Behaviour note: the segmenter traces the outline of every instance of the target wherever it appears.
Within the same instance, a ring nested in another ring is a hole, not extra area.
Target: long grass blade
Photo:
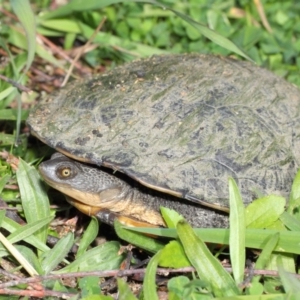
[[[159,299],[157,294],[156,287],[156,272],[157,268],[160,258],[161,252],[159,251],[153,256],[147,266],[144,280],[143,285],[144,299],[147,300],[157,300]]]
[[[200,278],[210,283],[213,291],[215,295],[219,297],[226,296],[232,296],[239,295],[240,292],[231,276],[223,267],[217,258],[214,257],[209,250],[204,242],[195,234],[191,226],[185,221],[179,221],[177,225],[177,230],[178,236],[184,248],[186,254],[191,263],[195,268]]]
[[[28,52],[27,57],[27,62],[26,67],[24,73],[26,73],[29,69],[33,61],[35,53],[36,43],[36,30],[35,17],[31,8],[30,4],[28,0],[10,0],[11,5],[14,11],[22,25],[26,33],[27,41]]]
[[[280,231],[268,229],[246,229],[246,247],[258,249],[262,249],[265,245],[265,241],[268,237],[277,233],[279,234],[279,240],[277,245],[273,251],[292,253],[296,254],[300,254],[299,239],[300,241],[300,232],[294,231]],[[220,244],[227,245],[229,244],[229,229],[212,229],[194,229],[194,231],[204,242]],[[129,230],[163,237],[174,238],[178,238],[177,231],[173,229],[155,228],[132,228],[126,227],[126,230],[130,229]]]
[[[20,191],[21,195],[22,203],[26,219],[28,223],[32,223],[38,220],[41,220],[50,217],[50,210],[49,201],[46,193],[39,176],[35,168],[29,165],[20,159],[19,166],[17,172],[17,178]],[[41,229],[35,234],[41,241],[45,242],[47,237],[48,231],[46,226]]]
[[[230,257],[233,270],[233,275],[237,284],[243,283],[246,256],[245,251],[245,211],[243,201],[237,185],[233,178],[229,178],[229,191],[230,213],[230,234],[229,238],[230,252]]]

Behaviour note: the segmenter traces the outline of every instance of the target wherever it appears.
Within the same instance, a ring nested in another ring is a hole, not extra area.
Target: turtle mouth
[[[76,208],[83,213],[89,216],[93,216],[97,214],[99,211],[103,210],[102,208],[98,206],[94,206],[88,205],[69,196],[65,195],[66,199],[67,202]]]

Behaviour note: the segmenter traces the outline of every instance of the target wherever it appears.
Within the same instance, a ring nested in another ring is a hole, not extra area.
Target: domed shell
[[[221,208],[228,207],[228,178],[233,177],[239,185],[244,202],[248,203],[255,198],[257,192],[281,194],[287,196],[300,161],[300,94],[298,89],[291,84],[269,72],[250,63],[222,57],[196,54],[180,55],[154,56],[148,59],[135,61],[88,79],[73,82],[36,106],[29,116],[28,123],[33,133],[48,145],[76,159],[99,165],[103,165],[122,172],[148,186],[189,200],[202,202],[206,205]]]

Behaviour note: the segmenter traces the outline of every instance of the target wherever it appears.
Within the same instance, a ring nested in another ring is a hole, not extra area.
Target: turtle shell
[[[35,107],[29,116],[28,123],[33,134],[50,146],[75,159],[112,168],[128,175],[149,187],[210,206],[222,209],[228,208],[228,178],[233,177],[239,185],[244,203],[249,203],[255,198],[258,192],[287,195],[300,162],[300,93],[296,87],[266,70],[250,63],[222,57],[196,54],[155,56],[148,59],[134,61],[94,77],[71,83],[54,95],[49,96]]]

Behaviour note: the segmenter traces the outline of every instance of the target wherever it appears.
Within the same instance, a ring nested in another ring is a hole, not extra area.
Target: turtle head
[[[151,226],[164,225],[159,212],[153,209],[148,208],[147,203],[147,199],[129,185],[115,176],[113,176],[95,167],[79,162],[73,160],[60,153],[55,153],[51,159],[40,164],[39,169],[41,175],[47,184],[65,194],[67,201],[82,212],[88,215],[95,215],[105,222],[112,223],[106,220],[111,219],[111,215],[117,216],[122,223],[133,226]]]
[[[67,196],[67,200],[73,205],[80,203],[86,206],[102,208],[103,209],[110,209],[124,199],[124,194],[126,194],[128,187],[124,182],[113,176],[102,171],[98,168],[73,160],[60,153],[56,153],[52,155],[51,159],[40,164],[39,171],[45,182],[50,186],[60,191]]]

